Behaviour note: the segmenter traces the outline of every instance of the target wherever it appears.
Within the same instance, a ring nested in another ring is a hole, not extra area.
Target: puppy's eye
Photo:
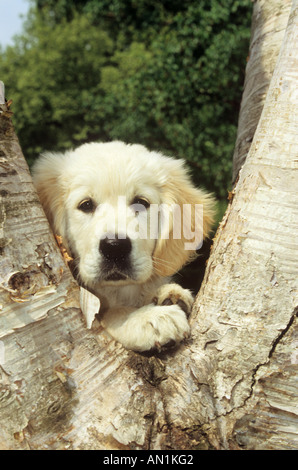
[[[94,202],[92,199],[88,198],[79,203],[78,208],[80,210],[85,213],[90,213],[94,212],[94,211],[96,207]]]
[[[150,204],[150,202],[146,199],[142,197],[136,196],[133,201],[132,204],[133,205],[143,206],[145,208],[142,210],[145,210],[149,208]],[[139,210],[138,211],[139,213]]]

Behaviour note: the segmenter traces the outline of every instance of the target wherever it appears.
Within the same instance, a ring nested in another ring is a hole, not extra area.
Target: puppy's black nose
[[[111,261],[117,262],[118,261],[123,261],[127,258],[131,251],[132,245],[130,239],[128,238],[119,239],[117,234],[115,238],[109,238],[107,237],[101,240],[99,246],[100,250],[105,258]]]

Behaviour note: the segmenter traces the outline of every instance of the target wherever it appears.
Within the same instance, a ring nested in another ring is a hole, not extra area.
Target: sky
[[[3,48],[13,43],[13,36],[20,33],[22,29],[22,25],[23,21],[20,17],[21,14],[25,14],[28,12],[30,4],[30,0],[0,0],[0,44]]]

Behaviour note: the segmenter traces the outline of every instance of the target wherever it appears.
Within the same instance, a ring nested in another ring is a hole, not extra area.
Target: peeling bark
[[[0,449],[102,449],[106,450],[157,449],[191,450],[206,449],[294,449],[298,447],[297,386],[298,341],[297,322],[297,189],[295,163],[297,156],[298,2],[294,0],[283,41],[259,124],[228,209],[215,238],[202,287],[197,297],[192,317],[192,338],[176,350],[150,357],[128,351],[109,337],[99,324],[87,331],[79,306],[79,290],[61,256],[41,208],[12,126],[7,105],[0,105],[0,167],[1,189],[0,248],[0,342],[4,346],[5,360],[0,360]]]
[[[59,356],[54,349],[55,343],[70,334],[64,322],[57,329],[56,318],[59,314],[65,322],[67,318],[76,315],[79,319],[78,289],[62,259],[41,207],[11,122],[11,113],[5,104],[0,106],[0,178],[1,182],[0,203],[0,337],[4,358],[0,363],[0,449],[25,448],[26,436],[35,426],[39,429],[59,415],[59,403],[64,404],[63,421],[69,421],[71,405],[65,383],[61,383],[56,368],[60,366]]]

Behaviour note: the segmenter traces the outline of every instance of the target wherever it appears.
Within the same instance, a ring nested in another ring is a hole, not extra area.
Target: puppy
[[[193,186],[182,161],[168,157],[156,152],[151,152],[141,145],[129,145],[117,142],[84,144],[75,150],[64,153],[46,153],[37,160],[33,169],[33,178],[41,201],[54,233],[62,237],[64,245],[74,261],[73,273],[80,284],[99,298],[101,303],[100,316],[102,324],[112,337],[122,343],[126,348],[138,351],[159,350],[166,345],[179,343],[191,333],[187,318],[192,308],[193,298],[191,292],[171,282],[171,276],[194,257],[204,238],[208,236],[213,220],[214,200],[211,196]]]

